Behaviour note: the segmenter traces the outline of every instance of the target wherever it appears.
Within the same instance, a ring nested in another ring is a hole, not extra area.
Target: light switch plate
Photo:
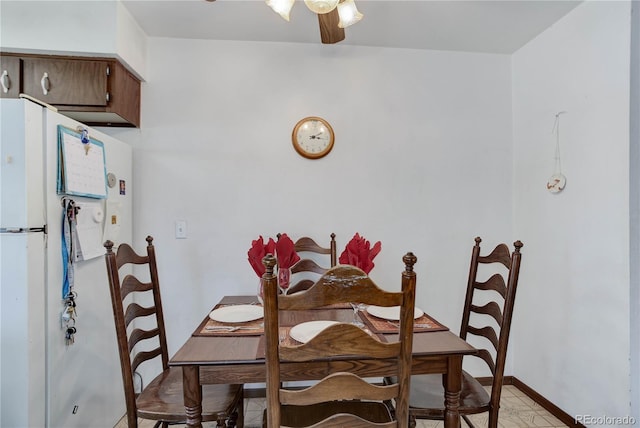
[[[184,220],[177,220],[175,223],[175,238],[178,239],[186,239],[187,237],[187,222]]]

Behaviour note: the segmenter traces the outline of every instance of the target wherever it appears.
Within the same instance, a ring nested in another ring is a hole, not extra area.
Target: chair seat
[[[182,369],[178,367],[171,367],[157,376],[144,390],[137,398],[138,417],[155,420],[161,420],[169,422],[186,423],[186,418],[182,382]],[[238,402],[243,399],[243,385],[203,385],[202,400],[202,421],[216,421],[221,414],[228,416],[233,413]]]
[[[417,375],[411,377],[410,408],[410,414],[424,418],[433,417],[439,419],[444,418],[444,389],[441,375]],[[461,391],[459,408],[460,414],[472,414],[485,412],[489,410],[490,404],[490,395],[480,383],[467,372],[463,371],[462,387]]]
[[[372,422],[379,423],[389,422],[393,421],[393,417],[388,407],[382,403],[378,402],[346,401],[338,401],[334,402],[327,402],[306,406],[301,406],[281,405],[281,425],[294,428],[311,426],[336,413],[349,413],[355,415]],[[263,419],[263,426],[266,427],[266,409]]]

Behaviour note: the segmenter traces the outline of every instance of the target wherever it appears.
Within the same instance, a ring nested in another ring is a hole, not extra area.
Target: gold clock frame
[[[333,148],[335,140],[335,133],[328,121],[320,117],[314,116],[308,116],[297,122],[292,131],[292,143],[298,154],[308,159],[318,159],[327,155]],[[320,152],[316,153],[310,153],[304,150],[300,145],[297,139],[297,134],[300,127],[305,123],[310,121],[319,121],[327,128],[330,138],[328,146]]]

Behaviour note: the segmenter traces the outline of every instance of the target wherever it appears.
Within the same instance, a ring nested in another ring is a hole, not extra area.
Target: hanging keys
[[[65,306],[62,312],[61,317],[62,327],[65,331],[65,344],[68,346],[74,344],[75,339],[74,336],[76,332],[76,328],[75,326],[77,313],[76,308],[76,302],[75,300],[77,296],[76,292],[71,291],[66,297],[64,302]]]
[[[67,324],[71,321],[75,322],[75,319],[77,315],[75,297],[75,293],[70,293],[65,302],[65,307],[62,314],[62,319],[63,323]]]
[[[75,316],[77,316],[77,307],[76,303],[77,293],[74,291],[72,291],[67,295],[66,300],[66,305],[72,307],[72,311],[75,319]]]
[[[68,324],[71,321],[75,321],[75,307],[71,304],[67,304],[64,309],[61,316],[63,324],[63,326]]]
[[[76,328],[73,326],[68,328],[67,329],[65,335],[65,344],[68,346],[73,344],[75,339],[74,340],[74,336],[76,332]]]

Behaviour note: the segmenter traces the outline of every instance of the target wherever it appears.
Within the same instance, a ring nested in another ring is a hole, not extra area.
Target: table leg
[[[459,411],[459,402],[462,384],[462,356],[452,356],[448,358],[448,366],[447,373],[443,377],[443,383],[445,391],[445,404],[444,427],[447,428],[459,428],[461,425]]]
[[[197,428],[202,428],[202,386],[199,380],[199,366],[194,365],[192,366],[183,366],[183,389],[186,418],[186,423],[188,427]]]

